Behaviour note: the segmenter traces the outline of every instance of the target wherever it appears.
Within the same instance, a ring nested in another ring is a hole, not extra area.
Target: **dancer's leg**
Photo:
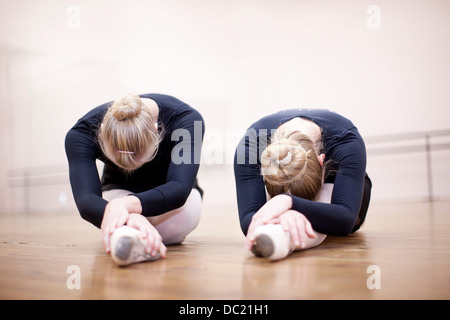
[[[307,237],[306,243],[305,243],[304,247],[295,247],[294,250],[303,250],[311,248],[319,245],[325,240],[326,236],[326,235],[323,234],[315,231],[314,232],[316,236],[314,239]],[[329,183],[325,183],[322,188],[318,199],[317,200],[318,202],[327,203],[331,203],[332,193],[333,192],[334,184]]]
[[[157,229],[160,234],[165,245],[178,244],[182,243],[187,235],[196,228],[200,220],[202,209],[202,199],[200,193],[197,189],[192,189],[191,193],[186,202],[182,207],[171,211],[161,215],[149,218],[150,223]]]
[[[160,215],[148,218],[151,224],[157,229],[161,236],[164,244],[168,245],[181,243],[189,233],[193,231],[197,226],[200,220],[202,208],[202,199],[200,193],[197,189],[192,189],[191,193],[186,202],[183,206],[179,208]],[[108,201],[129,195],[131,192],[126,190],[118,189],[107,191],[103,192],[103,198]]]
[[[295,247],[291,241],[289,232],[285,232],[280,224],[272,224],[268,225],[259,226],[255,232],[255,242],[252,251],[256,256],[263,256],[273,261],[282,259],[294,251],[308,249],[320,245],[325,240],[326,235],[316,232],[315,233],[316,237],[312,239],[308,237],[303,246]],[[327,183],[322,188],[321,193],[317,201],[330,204],[334,185]]]
[[[198,225],[200,219],[202,206],[202,201],[200,193],[197,189],[192,189],[191,193],[186,202],[182,207],[158,216],[148,218],[149,222],[156,228],[162,238],[163,243],[166,245],[182,243],[187,235]],[[111,238],[111,254],[113,259],[118,265],[123,266],[138,262],[158,259],[160,255],[153,257],[145,253],[145,246],[138,230],[127,226],[116,229]],[[132,192],[125,190],[118,189],[114,190],[103,192],[103,198],[108,201],[129,195]]]

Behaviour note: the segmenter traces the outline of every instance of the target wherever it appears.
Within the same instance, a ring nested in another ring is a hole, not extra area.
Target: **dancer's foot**
[[[255,232],[255,240],[252,248],[252,252],[257,256],[266,258],[273,261],[283,259],[289,255],[293,251],[294,247],[291,243],[289,233],[284,231],[280,224],[270,224],[258,227]]]
[[[122,266],[127,266],[131,264],[146,261],[156,260],[160,258],[159,252],[156,256],[152,256],[146,253],[145,248],[145,244],[138,230],[134,228],[127,226],[122,226],[114,231],[111,237],[111,256],[113,260],[117,265]]]

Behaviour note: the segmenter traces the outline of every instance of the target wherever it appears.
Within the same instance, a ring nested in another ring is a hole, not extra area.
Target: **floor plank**
[[[206,208],[200,225],[187,239],[183,245],[169,246],[167,259],[118,268],[104,251],[100,239],[100,231],[82,220],[76,212],[54,214],[0,215],[0,299],[232,299],[446,299],[450,298],[450,203],[414,204],[375,204],[371,206],[367,220],[362,230],[348,237],[328,237],[323,244],[316,248],[292,254],[288,259],[273,263],[253,256],[244,250],[244,238],[240,230],[234,208]],[[76,285],[70,266],[76,266],[80,272],[80,288],[69,289]],[[368,289],[367,280],[379,280],[381,289]],[[368,270],[369,266],[376,266],[379,273]]]

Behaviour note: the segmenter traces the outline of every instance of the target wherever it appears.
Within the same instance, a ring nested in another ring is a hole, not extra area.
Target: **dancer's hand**
[[[113,200],[106,206],[101,226],[103,241],[106,252],[110,254],[110,239],[112,234],[114,230],[126,224],[130,213],[141,213],[142,207],[140,201],[137,197],[131,196],[119,198]]]
[[[246,249],[251,250],[253,243],[255,239],[254,234],[256,229],[260,226],[265,224],[274,223],[270,221],[272,221],[291,209],[292,205],[292,200],[290,196],[284,195],[278,195],[269,200],[259,211],[254,214],[247,233],[246,242]]]
[[[133,213],[128,216],[127,225],[140,231],[141,236],[144,240],[146,244],[146,253],[152,256],[156,256],[159,251],[161,259],[166,257],[167,247],[162,243],[162,239],[159,233],[154,226],[150,223],[148,219],[140,214],[135,214]]]
[[[290,210],[279,216],[276,220],[271,222],[276,223],[278,219],[278,221],[285,231],[290,233],[291,240],[297,248],[306,248],[307,238],[314,239],[316,238],[316,233],[313,229],[311,224],[307,218],[302,214],[294,210]]]

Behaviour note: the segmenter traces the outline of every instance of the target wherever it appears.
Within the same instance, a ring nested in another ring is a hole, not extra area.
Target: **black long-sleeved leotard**
[[[100,227],[105,209],[108,202],[102,198],[102,191],[114,189],[126,189],[141,200],[143,216],[156,216],[180,207],[185,203],[195,183],[200,161],[201,148],[204,132],[204,124],[203,119],[199,112],[183,102],[173,97],[159,94],[143,94],[139,97],[153,99],[159,107],[158,125],[164,129],[164,137],[154,159],[131,173],[126,173],[118,167],[104,155],[99,145],[97,138],[98,131],[105,114],[112,103],[109,102],[93,109],[79,120],[66,135],[65,147],[69,165],[70,181],[76,205],[82,217],[96,226]],[[105,163],[101,181],[98,173],[96,163],[97,159]]]
[[[356,223],[361,206],[364,186],[366,165],[366,150],[364,142],[357,129],[351,121],[336,113],[326,110],[301,109],[283,110],[265,117],[256,122],[249,128],[237,147],[234,163],[235,179],[240,222],[242,231],[246,234],[253,216],[267,201],[264,180],[261,172],[260,157],[267,145],[266,141],[270,139],[272,132],[281,125],[297,117],[303,118],[314,122],[320,127],[322,134],[323,152],[326,156],[326,161],[332,160],[335,171],[334,187],[330,204],[315,202],[290,195],[293,201],[292,209],[302,213],[311,223],[314,230],[327,235],[349,235]]]

